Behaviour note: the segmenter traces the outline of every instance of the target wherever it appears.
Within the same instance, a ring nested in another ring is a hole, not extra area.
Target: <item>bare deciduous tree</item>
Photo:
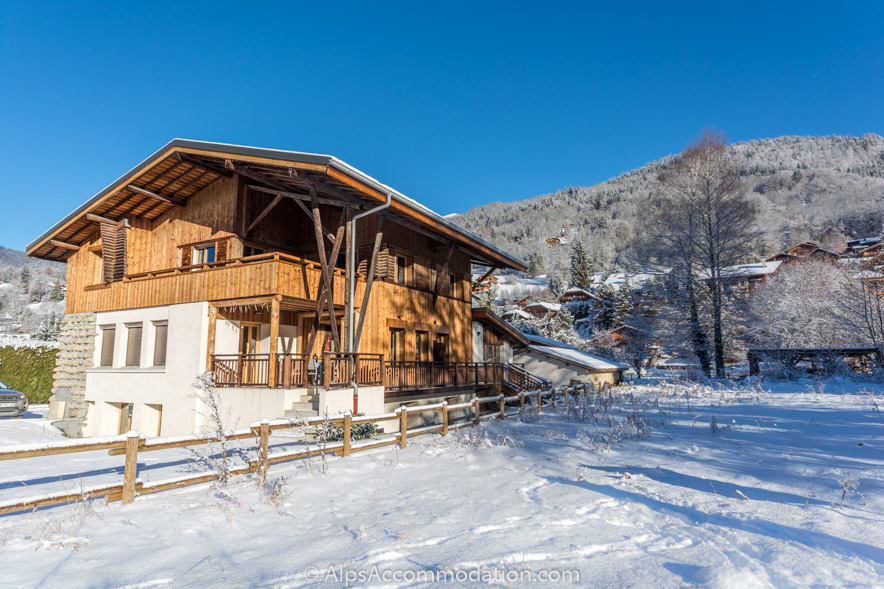
[[[742,261],[759,235],[755,226],[755,208],[748,198],[741,184],[738,172],[724,138],[721,134],[706,130],[702,136],[677,157],[661,175],[659,189],[652,197],[644,229],[649,256],[660,265],[669,269],[675,287],[669,300],[687,310],[693,348],[706,374],[710,373],[709,343],[700,313],[698,288],[709,288],[713,348],[716,376],[724,377],[725,346],[724,307],[725,287],[730,278],[726,268]]]

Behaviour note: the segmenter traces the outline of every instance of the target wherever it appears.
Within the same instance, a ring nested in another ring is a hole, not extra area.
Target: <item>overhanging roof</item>
[[[508,335],[510,339],[523,346],[527,346],[529,342],[528,338],[520,331],[516,329],[506,322],[493,312],[487,309],[481,308],[472,308],[472,320],[489,324],[498,330]]]
[[[524,262],[464,229],[419,203],[333,156],[319,154],[180,139],[174,139],[73,211],[27,246],[26,250],[29,256],[53,260],[62,260],[67,252],[65,245],[80,245],[94,233],[95,215],[115,221],[127,216],[142,216],[151,220],[180,204],[222,176],[245,171],[253,179],[266,177],[271,185],[289,187],[293,190],[303,189],[303,182],[318,182],[317,190],[344,199],[356,200],[373,205],[383,202],[391,194],[392,204],[388,212],[396,221],[409,224],[459,246],[476,262],[525,271],[527,267]]]

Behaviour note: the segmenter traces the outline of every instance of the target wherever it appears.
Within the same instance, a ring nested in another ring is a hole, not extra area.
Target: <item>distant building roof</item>
[[[627,366],[594,356],[573,347],[564,347],[536,345],[529,345],[529,351],[535,352],[591,370],[596,371],[618,371],[627,370]]]

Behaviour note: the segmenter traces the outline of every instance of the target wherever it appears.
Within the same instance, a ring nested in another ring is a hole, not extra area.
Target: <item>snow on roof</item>
[[[554,311],[558,312],[561,308],[562,305],[557,303],[539,302],[534,302],[525,306],[525,309],[538,306],[546,309],[549,311]]]
[[[582,294],[587,296],[594,297],[594,295],[589,291],[582,288],[576,287],[571,287],[562,292],[562,296],[569,294]]]
[[[525,319],[530,319],[532,316],[528,313],[520,309],[511,309],[501,314],[501,317],[505,319],[508,317],[516,316]]]
[[[571,349],[575,350],[579,350],[578,348],[572,345],[538,335],[524,333],[525,337],[533,344]]]
[[[536,345],[529,345],[529,351],[536,352],[592,370],[626,370],[627,366],[609,361],[589,354],[575,348],[570,347],[566,348],[550,346]]]
[[[782,263],[781,261],[769,261],[732,266],[721,269],[721,274],[723,278],[746,278],[760,276],[770,275],[776,272],[776,271]],[[708,278],[709,274],[708,269],[700,272],[700,278]]]

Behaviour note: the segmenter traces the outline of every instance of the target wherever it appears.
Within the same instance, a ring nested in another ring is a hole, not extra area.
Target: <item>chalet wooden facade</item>
[[[476,388],[502,378],[503,368],[485,366],[482,358],[474,358],[471,323],[471,264],[525,270],[524,263],[334,157],[175,139],[27,246],[29,256],[67,262],[67,304],[52,412],[75,435],[103,435],[137,427],[170,435],[200,429],[200,407],[183,402],[199,372],[208,371],[241,422],[276,416],[284,411],[383,411],[390,394],[474,394]]]
[[[818,244],[814,242],[804,242],[787,249],[767,259],[766,262],[781,262],[782,264],[800,266],[801,262],[814,261],[823,261],[834,264],[838,263],[841,257],[839,254],[823,248]]]

